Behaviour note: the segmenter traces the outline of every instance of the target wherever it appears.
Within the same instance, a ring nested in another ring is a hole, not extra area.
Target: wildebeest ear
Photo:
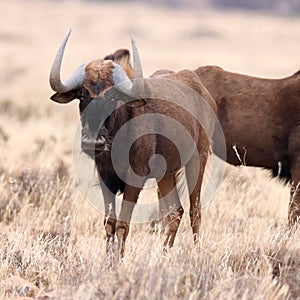
[[[56,93],[50,97],[51,100],[56,102],[59,103],[63,104],[68,103],[71,101],[75,99],[77,99],[78,95],[77,91],[75,90],[64,93]]]
[[[118,108],[123,105],[126,105],[130,107],[137,107],[144,106],[146,103],[147,102],[143,99],[137,99],[139,100],[135,100],[128,102],[127,103],[121,100],[118,100],[116,104],[116,108]]]
[[[126,103],[127,106],[132,107],[140,107],[145,105],[146,103],[147,102],[143,99],[135,99],[137,100],[133,100]]]
[[[146,104],[146,101],[143,99],[136,99],[122,92],[115,88],[112,88],[105,92],[104,97],[106,99],[109,101],[116,103],[117,107],[124,104],[130,107],[138,107],[142,106]]]
[[[111,54],[104,57],[104,60],[110,60],[114,61],[114,62],[119,64],[121,60],[122,61],[126,61],[128,64],[130,61],[130,54],[129,50],[125,49],[120,49]]]

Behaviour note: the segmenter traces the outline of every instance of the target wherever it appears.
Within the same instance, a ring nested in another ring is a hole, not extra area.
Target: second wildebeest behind
[[[300,177],[300,71],[289,77],[278,79],[265,79],[226,71],[219,67],[213,66],[204,66],[198,68],[195,72],[216,101],[218,109],[218,118],[222,126],[226,141],[227,151],[227,162],[236,165],[244,164],[248,166],[267,168],[273,170],[273,175],[277,175],[291,183],[291,192],[288,218],[291,225],[296,223],[300,216],[300,193],[299,189]],[[241,162],[236,154],[236,150],[240,154]]]

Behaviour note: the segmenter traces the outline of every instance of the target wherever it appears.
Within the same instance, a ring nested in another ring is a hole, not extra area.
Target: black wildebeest
[[[165,230],[166,236],[165,245],[172,246],[183,212],[176,189],[176,183],[182,168],[185,168],[190,199],[190,214],[192,231],[196,240],[199,230],[201,214],[200,193],[203,175],[210,147],[210,139],[213,132],[216,107],[214,100],[203,86],[198,77],[193,71],[187,70],[165,75],[162,80],[161,76],[143,79],[141,65],[135,41],[131,36],[133,60],[133,68],[130,63],[130,55],[128,50],[121,49],[110,55],[81,66],[64,82],[60,79],[60,70],[65,47],[69,34],[64,40],[55,58],[50,74],[50,85],[56,93],[50,98],[59,103],[67,103],[75,99],[79,99],[82,128],[81,145],[82,150],[95,160],[104,199],[105,209],[105,227],[107,239],[107,252],[114,241],[114,236],[117,235],[120,254],[124,253],[125,241],[129,231],[129,225],[133,210],[144,182],[149,177],[157,178],[162,200],[171,205],[175,205],[175,210],[167,214],[165,218]],[[140,117],[146,121],[139,126],[147,128],[147,134],[139,136],[138,132],[140,129],[131,122],[123,138],[124,142],[132,137],[137,137],[130,147],[129,158],[123,157],[122,145],[120,145],[117,157],[118,165],[113,164],[113,156],[111,150],[114,146],[114,139],[123,126]],[[194,144],[193,148],[184,136],[177,136],[180,131],[169,122],[171,118],[185,128],[187,135],[191,137]],[[123,192],[123,200],[119,217],[115,211],[115,195],[119,192]],[[166,167],[163,175],[155,171],[160,169],[160,156],[164,157]],[[108,115],[103,115],[104,111],[109,111]],[[172,101],[165,101],[166,96]],[[168,133],[166,138],[163,133]],[[158,114],[163,117],[159,119]]]
[[[239,165],[240,161],[232,147],[236,145],[237,151],[244,156],[246,165],[271,169],[273,173],[291,182],[291,195],[289,209],[289,224],[295,224],[300,216],[300,194],[299,190],[300,174],[300,71],[287,78],[277,79],[265,79],[229,72],[215,66],[202,66],[195,71],[216,102],[218,109],[218,118],[222,126],[226,141],[227,151],[227,161],[234,165]]]

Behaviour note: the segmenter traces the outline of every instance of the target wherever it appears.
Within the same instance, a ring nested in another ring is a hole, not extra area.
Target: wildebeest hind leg
[[[201,220],[201,200],[200,198],[202,181],[205,167],[207,160],[207,156],[204,151],[199,157],[194,156],[191,160],[186,166],[186,176],[187,182],[190,198],[190,220],[193,233],[193,237],[195,242],[197,242],[199,237],[199,233]]]
[[[180,224],[181,219],[183,214],[183,209],[180,202],[176,186],[176,180],[175,175],[166,175],[158,184],[159,190],[161,197],[165,198],[160,200],[165,202],[163,206],[166,210],[166,215],[163,220],[164,232],[166,236],[164,243],[164,247],[172,247],[174,243],[175,237]]]

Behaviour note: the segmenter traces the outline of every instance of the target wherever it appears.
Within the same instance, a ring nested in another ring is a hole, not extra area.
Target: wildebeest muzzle
[[[107,150],[105,146],[107,145],[108,141],[108,131],[105,126],[105,122],[108,120],[110,112],[112,109],[111,105],[107,105],[108,103],[102,99],[96,97],[81,113],[81,121],[82,125],[81,136],[81,147],[84,152],[89,153],[92,151],[102,151]]]
[[[83,151],[99,151],[104,150],[106,142],[106,138],[105,135],[101,134],[102,129],[98,132],[100,133],[94,133],[90,131],[85,128],[82,129],[81,147]]]

